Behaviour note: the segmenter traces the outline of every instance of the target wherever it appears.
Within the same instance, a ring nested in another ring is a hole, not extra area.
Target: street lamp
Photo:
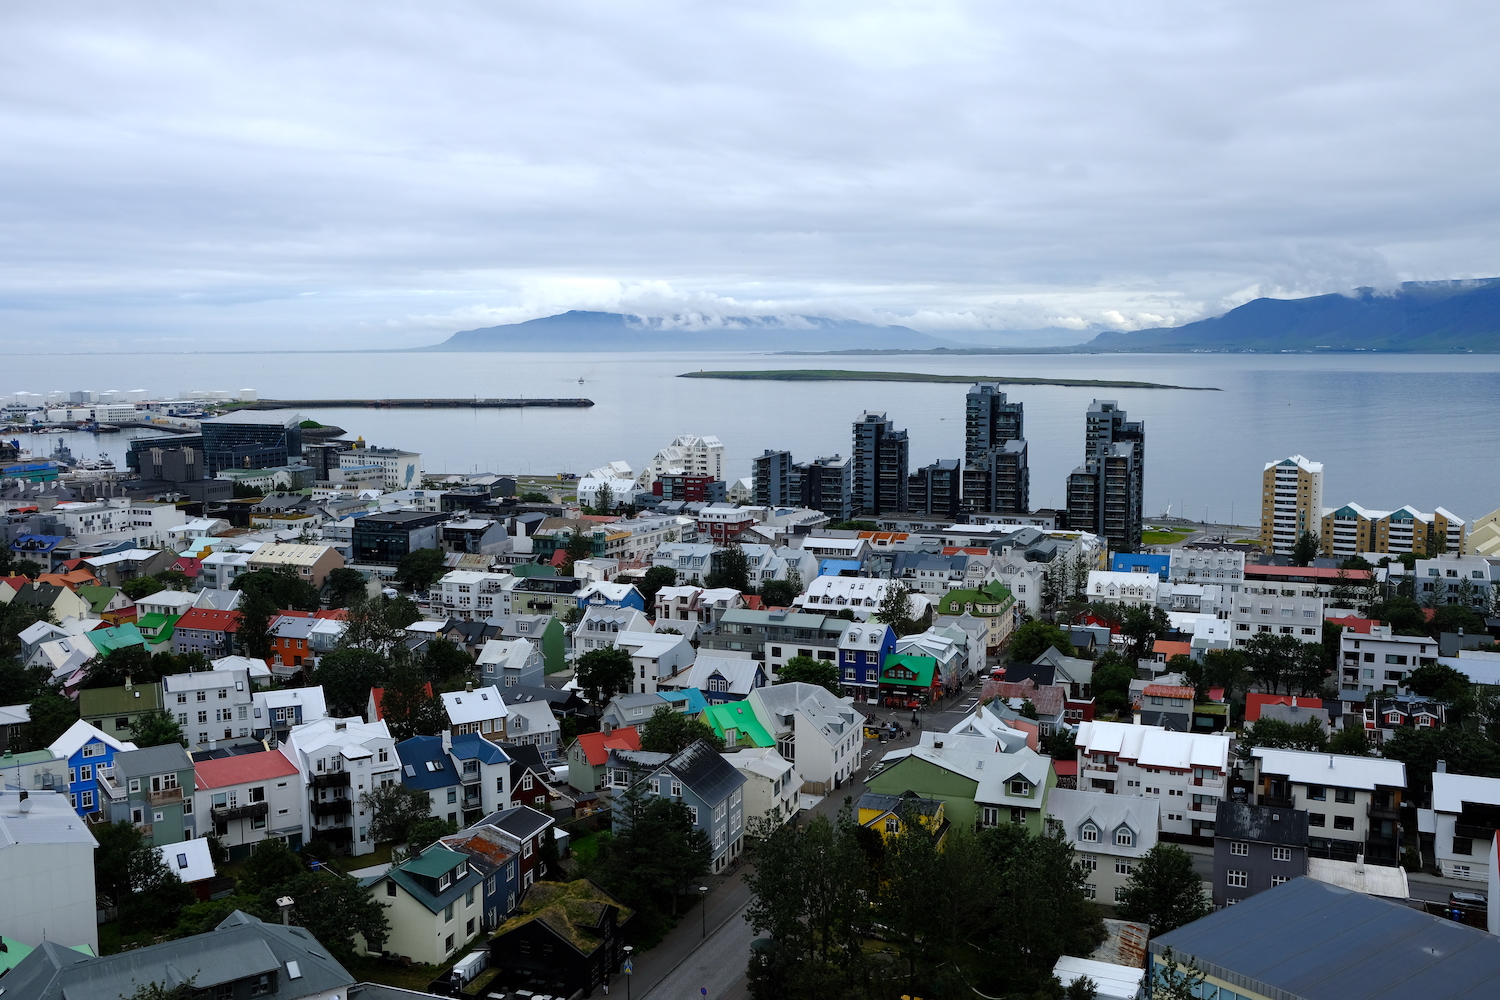
[[[706,896],[709,890],[707,886],[699,886],[700,898],[700,906],[702,922],[702,939],[706,939]]]
[[[625,966],[624,970],[627,983],[627,1000],[630,1000],[631,992],[631,982],[633,975],[633,965],[631,959],[631,955],[634,946],[624,945],[623,950],[625,953]]]

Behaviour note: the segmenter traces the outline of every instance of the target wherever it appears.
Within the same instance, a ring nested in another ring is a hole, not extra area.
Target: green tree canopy
[[[643,596],[645,607],[649,615],[655,605],[656,597],[661,588],[668,586],[674,586],[676,582],[676,571],[670,566],[654,566],[646,571],[637,588]]]
[[[1149,922],[1153,935],[1160,935],[1189,923],[1212,912],[1212,904],[1202,891],[1202,879],[1194,870],[1191,856],[1176,844],[1157,843],[1137,861],[1125,887],[1117,913],[1122,919]]]
[[[281,566],[271,569],[264,569],[245,573],[235,579],[231,585],[231,589],[239,590],[248,597],[258,595],[264,597],[278,610],[318,611],[322,606],[318,592],[311,582],[302,578],[294,568]]]
[[[387,653],[398,642],[404,638],[405,630],[411,624],[422,619],[422,613],[415,603],[406,597],[387,598],[381,595],[352,602],[347,611],[347,627],[339,643],[341,647],[356,647]]]
[[[1308,531],[1304,530],[1299,535],[1295,543],[1291,557],[1293,564],[1300,567],[1309,566],[1318,555],[1321,547],[1318,537]]]
[[[1262,718],[1245,729],[1241,742],[1242,748],[1258,747],[1301,750],[1322,752],[1327,749],[1328,735],[1324,725],[1315,717],[1297,723],[1271,718]]]
[[[444,553],[438,548],[421,548],[409,552],[400,559],[394,576],[397,582],[407,589],[419,593],[426,592],[445,572]]]
[[[66,697],[49,687],[37,694],[29,704],[30,721],[25,728],[25,743],[31,748],[40,749],[48,746],[64,734],[79,718],[79,709],[76,701]]]
[[[352,568],[346,566],[335,568],[328,573],[324,584],[329,594],[329,607],[334,608],[344,608],[357,601],[367,597],[367,581],[362,573]]]
[[[1412,692],[1422,697],[1429,697],[1448,702],[1457,701],[1469,694],[1472,684],[1467,676],[1448,665],[1435,662],[1421,666],[1407,674],[1405,686]]]
[[[1129,688],[1131,681],[1136,680],[1136,670],[1113,651],[1107,651],[1096,660],[1091,683],[1091,691],[1101,709],[1108,711],[1118,711],[1130,707]]]
[[[618,796],[612,834],[600,836],[595,857],[583,865],[583,872],[642,916],[643,929],[654,927],[659,934],[665,912],[675,913],[680,891],[694,885],[708,873],[712,849],[706,833],[694,826],[688,807],[677,800],[647,794],[639,784]]]
[[[156,848],[142,845],[132,852],[126,860],[126,875],[130,889],[118,903],[121,926],[135,930],[162,930],[174,924],[179,910],[195,901],[195,894],[182,881]]]
[[[841,686],[836,661],[828,660],[820,660],[805,656],[794,656],[776,671],[775,684],[801,682],[821,686],[836,696],[841,696]]]
[[[373,841],[403,843],[409,840],[413,826],[429,817],[431,799],[426,791],[408,787],[398,782],[378,787],[366,792],[360,798],[360,805],[371,814],[370,833]]]
[[[283,841],[275,838],[266,838],[255,845],[249,857],[245,860],[238,887],[239,891],[255,894],[275,887],[308,870],[295,853],[290,850]]]
[[[0,661],[8,661],[18,656],[21,650],[19,633],[38,621],[45,621],[58,625],[56,617],[50,610],[14,602],[8,604],[0,602]]]
[[[710,588],[731,588],[744,593],[750,591],[748,559],[743,549],[737,544],[731,544],[713,553],[713,569],[705,578],[705,584]]]
[[[139,747],[143,748],[176,743],[185,747],[188,743],[175,717],[169,712],[162,710],[154,710],[139,715],[132,726],[132,741]]]
[[[98,845],[94,855],[94,873],[96,893],[112,906],[119,906],[131,891],[130,872],[130,857],[144,845],[143,836],[139,829],[127,821],[119,821],[95,826],[90,829]]]
[[[427,676],[412,663],[404,648],[397,646],[398,653],[384,680],[382,700],[382,716],[390,727],[393,738],[399,742],[419,735],[438,736],[447,725],[447,716],[440,699],[433,691]]]
[[[320,658],[314,676],[315,683],[322,686],[329,709],[334,714],[344,717],[363,714],[367,707],[371,687],[383,685],[389,668],[386,659],[377,652],[360,648],[334,649]]]
[[[1067,632],[1053,624],[1039,619],[1034,619],[1021,625],[1012,632],[1007,654],[1008,661],[1019,663],[1031,663],[1050,647],[1070,656],[1074,655],[1075,648]]]
[[[1327,749],[1330,753],[1352,756],[1373,756],[1373,749],[1362,727],[1356,726],[1347,726],[1333,734],[1329,741]]]
[[[1456,633],[1461,631],[1469,635],[1485,635],[1487,631],[1485,621],[1472,607],[1464,604],[1446,604],[1437,608],[1432,619],[1429,634],[1436,638],[1442,633]]]
[[[615,647],[587,651],[577,658],[576,679],[586,699],[594,705],[604,705],[616,694],[630,690],[634,675],[634,669],[628,651]]]
[[[698,740],[705,740],[721,751],[725,748],[724,740],[706,723],[682,713],[669,705],[663,704],[657,708],[640,728],[640,740],[642,750],[659,753],[676,754]]]
[[[761,584],[759,591],[763,606],[770,607],[790,607],[800,592],[788,580],[771,580]]]
[[[307,929],[340,963],[350,963],[355,957],[355,936],[360,934],[372,949],[379,951],[389,934],[389,924],[384,907],[357,881],[346,876],[324,871],[314,872],[304,871],[262,892],[262,906],[269,909],[281,895],[293,898],[292,922]]]
[[[1401,727],[1380,747],[1384,757],[1401,761],[1406,765],[1408,791],[1416,801],[1425,801],[1431,792],[1432,782],[1431,777],[1438,760],[1445,760],[1449,772],[1500,778],[1500,745],[1477,730],[1454,725],[1438,728]]]
[[[1371,604],[1366,612],[1369,617],[1389,624],[1393,630],[1398,632],[1404,629],[1415,629],[1424,631],[1427,623],[1423,609],[1410,597],[1397,596]]]

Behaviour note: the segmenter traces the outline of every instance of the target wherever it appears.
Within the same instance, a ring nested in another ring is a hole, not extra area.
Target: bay
[[[962,384],[733,381],[677,378],[694,369],[835,368],[986,376],[1118,379],[1217,387],[1217,392],[1029,386],[1007,387],[1010,398],[1024,401],[1034,508],[1060,506],[1067,474],[1083,459],[1084,413],[1094,398],[1116,399],[1132,418],[1146,421],[1146,509],[1149,516],[1185,510],[1191,518],[1257,524],[1263,464],[1298,452],[1325,464],[1325,503],[1392,509],[1408,503],[1426,511],[1440,505],[1469,520],[1500,507],[1494,428],[1500,425],[1500,355],[1083,355],[791,357],[751,353],[294,353],[13,356],[6,391],[146,389],[162,397],[200,390],[254,388],[262,398],[588,396],[597,404],[587,409],[453,410],[316,410],[306,415],[377,444],[418,451],[428,472],[580,473],[620,459],[639,469],[678,434],[716,435],[724,441],[730,477],[748,476],[752,458],[766,448],[791,450],[798,460],[850,452],[852,422],[865,410],[883,410],[910,434],[912,466],[963,455],[965,388]],[[26,446],[45,455],[62,436],[77,456],[107,455],[120,462],[133,434],[40,436]]]

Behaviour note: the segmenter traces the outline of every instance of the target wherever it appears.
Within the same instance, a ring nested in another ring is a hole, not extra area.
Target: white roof
[[[419,634],[434,635],[442,631],[446,625],[446,621],[435,621],[422,620],[411,623],[405,629],[408,633]]]
[[[1309,473],[1322,473],[1324,463],[1311,461],[1298,453],[1285,459],[1266,463],[1263,471],[1271,469],[1278,466],[1287,465],[1295,466]]]
[[[1076,849],[1136,857],[1143,855],[1156,844],[1160,820],[1161,799],[1151,797],[1113,794],[1101,791],[1055,788],[1047,796],[1047,814],[1062,824],[1064,836]],[[1109,835],[1094,843],[1083,843],[1076,839],[1085,821],[1092,821],[1100,831]],[[1135,833],[1131,847],[1116,845],[1113,834],[1123,824]]]
[[[1500,804],[1500,779],[1435,771],[1432,776],[1433,786],[1432,802],[1434,812],[1458,814],[1462,812],[1465,801],[1483,804]]]
[[[683,686],[708,691],[707,682],[713,674],[718,673],[729,683],[729,693],[747,695],[754,687],[755,676],[760,666],[758,661],[748,657],[724,656],[700,653],[682,681]]]
[[[519,717],[526,720],[526,724],[519,729],[526,733],[552,731],[560,731],[560,725],[553,713],[548,702],[541,700],[530,702],[518,703],[508,706],[508,712],[511,719]]]
[[[1260,774],[1286,775],[1291,782],[1357,789],[1372,790],[1377,786],[1406,788],[1405,764],[1394,760],[1282,749],[1256,748],[1251,753],[1260,760],[1259,769]],[[1495,780],[1496,787],[1500,787],[1500,780]]]
[[[669,633],[641,632],[619,632],[616,644],[627,649],[634,656],[657,658],[670,652],[688,640],[683,636]]]
[[[1121,758],[1143,766],[1162,767],[1177,770],[1190,770],[1196,767],[1210,767],[1227,772],[1231,738],[1223,734],[1197,734],[1168,731],[1164,727],[1100,721],[1086,721],[1080,724],[1076,744],[1087,753],[1099,752],[1116,754]]]
[[[608,601],[621,601],[627,598],[635,589],[633,584],[596,581],[587,585],[578,593],[577,598],[580,602],[595,594],[602,596]]]
[[[118,751],[137,749],[133,743],[120,741],[98,729],[89,723],[80,719],[72,724],[67,731],[49,745],[48,749],[64,759],[70,757],[84,746],[96,739]]]
[[[207,838],[198,838],[158,847],[156,851],[169,868],[186,884],[215,877],[217,873],[212,858]]]
[[[27,812],[21,812],[20,791],[0,790],[0,850],[23,844],[82,844],[98,846],[85,823],[74,810],[67,796],[62,793],[30,790],[28,800],[30,806]]]
[[[1316,880],[1350,890],[1370,895],[1402,900],[1408,899],[1410,894],[1407,874],[1401,867],[1309,857],[1307,876]]]
[[[17,634],[18,639],[24,644],[32,644],[48,637],[62,637],[69,634],[62,628],[48,621],[35,621]]]
[[[367,742],[392,740],[388,725],[384,720],[368,723],[357,716],[342,719],[327,718],[293,727],[286,742],[280,749],[291,760],[297,763],[296,752],[313,756],[329,747],[351,756],[358,753]]]
[[[84,559],[85,563],[96,568],[126,562],[134,562],[147,560],[158,554],[157,550],[134,548],[102,556]]]
[[[29,705],[22,704],[7,706],[0,706],[0,725],[15,725],[26,724],[30,722]]]
[[[220,688],[235,689],[236,685],[245,683],[248,679],[239,670],[217,668],[213,670],[189,672],[164,676],[161,680],[164,693],[171,693],[204,690]]]
[[[508,711],[499,689],[492,685],[470,691],[447,692],[440,695],[451,723],[455,725],[473,723],[505,717]]]
[[[524,669],[532,656],[535,648],[528,638],[516,638],[514,639],[491,639],[486,641],[475,663],[481,665],[497,664],[503,667],[513,664],[516,669]]]
[[[302,706],[304,723],[327,717],[326,702],[322,686],[299,688],[288,688],[265,691],[257,694],[254,699],[269,709]]]
[[[773,746],[763,748],[745,748],[737,751],[722,753],[723,758],[738,770],[753,773],[772,780],[779,779],[794,767],[782,757]]]
[[[1132,1000],[1139,996],[1145,975],[1145,969],[1066,956],[1057,959],[1053,972],[1065,988],[1079,978],[1088,978],[1095,984],[1097,995],[1102,1000]]]
[[[1016,750],[1027,745],[1027,733],[1011,727],[991,712],[987,705],[976,706],[974,713],[960,721],[949,730],[950,734],[958,736],[981,736],[994,741],[1001,745],[1008,751]]]
[[[211,666],[217,671],[227,671],[242,670],[246,672],[251,679],[262,678],[270,678],[271,670],[265,661],[255,658],[235,655],[223,657],[211,661]]]

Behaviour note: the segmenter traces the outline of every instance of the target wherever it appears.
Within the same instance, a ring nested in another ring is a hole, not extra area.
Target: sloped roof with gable
[[[639,733],[635,726],[615,728],[609,733],[598,732],[578,735],[577,741],[588,763],[595,767],[604,765],[607,761],[610,750],[617,749],[637,751],[641,749]]]
[[[667,760],[662,766],[696,794],[703,801],[711,804],[724,801],[733,791],[745,783],[746,777],[726,762],[713,746],[704,740],[698,740]]]
[[[237,785],[257,781],[297,775],[299,770],[285,755],[274,751],[257,752],[201,761],[194,765],[196,785],[199,790]]]
[[[704,691],[709,689],[709,681],[716,673],[728,683],[728,693],[738,694],[743,697],[755,688],[757,675],[763,672],[760,662],[748,657],[720,656],[700,652],[683,680],[683,686]]]
[[[775,739],[765,728],[747,702],[739,701],[718,705],[708,706],[700,716],[723,739],[729,730],[737,730],[755,747],[771,747],[775,745]],[[736,740],[737,745],[744,740]]]
[[[634,913],[587,878],[569,883],[539,882],[530,887],[521,901],[519,910],[495,932],[496,939],[534,921],[544,925],[556,936],[582,955],[592,955],[604,941],[599,932],[612,909],[616,912],[616,925],[624,925]]]
[[[1143,766],[1154,766],[1183,771],[1202,766],[1227,771],[1230,739],[1222,734],[1199,734],[1172,732],[1160,727],[1101,721],[1086,721],[1080,724],[1076,744],[1087,752],[1114,753],[1124,759],[1134,761]]]
[[[442,693],[441,697],[450,722],[454,725],[474,723],[506,717],[507,710],[499,689],[492,685],[470,691],[448,692]]]
[[[460,777],[450,758],[443,748],[441,738],[433,736],[417,736],[397,743],[395,748],[402,765],[402,783],[413,788],[428,790],[446,787],[460,783]]]
[[[62,758],[68,758],[89,743],[96,740],[109,746],[118,751],[136,749],[135,744],[118,740],[83,720],[76,721],[59,737],[50,744],[48,748]]]
[[[476,733],[469,733],[452,737],[451,754],[460,760],[477,759],[486,764],[501,764],[510,763],[510,758],[500,746]]]

